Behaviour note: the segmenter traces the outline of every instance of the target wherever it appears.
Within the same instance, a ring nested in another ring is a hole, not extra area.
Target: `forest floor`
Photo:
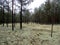
[[[39,24],[31,23],[27,24],[23,23],[23,29],[21,31],[19,28],[19,24],[17,23],[15,27],[15,30],[13,31],[12,32],[11,25],[10,23],[8,28],[7,29],[6,24],[3,28],[1,24],[0,26],[0,45],[60,45],[60,25],[54,25],[53,30],[53,37],[51,37],[51,25]]]

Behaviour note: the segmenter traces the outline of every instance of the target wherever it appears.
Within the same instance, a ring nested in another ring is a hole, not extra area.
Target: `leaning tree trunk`
[[[55,14],[55,10],[56,11],[54,7],[54,17],[53,15],[51,19],[52,21],[51,32],[51,38],[53,35],[53,26],[55,22],[55,16],[54,18]]]
[[[21,1],[21,7],[20,18],[20,29],[22,29],[22,0]]]
[[[53,35],[53,30],[54,20],[54,16],[51,16],[51,24],[52,22],[51,27],[51,38]]]

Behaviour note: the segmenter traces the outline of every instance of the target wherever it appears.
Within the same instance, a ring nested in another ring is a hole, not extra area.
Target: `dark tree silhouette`
[[[8,10],[7,19],[6,24],[7,22],[7,26],[8,28],[9,16],[9,0],[7,1],[8,3],[7,2],[8,6]]]
[[[12,0],[12,30],[14,30],[14,19],[13,8],[14,0]]]
[[[4,2],[6,1],[3,1],[3,6],[2,13],[3,11],[2,16],[3,14],[2,18],[4,19],[2,19],[3,23],[3,28],[4,26],[4,20],[5,22],[4,15]]]

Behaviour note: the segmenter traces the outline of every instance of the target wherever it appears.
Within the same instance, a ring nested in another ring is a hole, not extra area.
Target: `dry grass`
[[[0,45],[60,45],[60,25],[54,25],[53,37],[51,38],[50,34],[51,36],[51,25],[45,25],[32,23],[31,25],[31,23],[27,24],[23,23],[23,29],[21,31],[19,28],[19,24],[17,23],[15,27],[15,30],[13,32],[11,29],[11,25],[10,23],[8,28],[7,29],[6,24],[3,28],[1,24],[0,26]]]

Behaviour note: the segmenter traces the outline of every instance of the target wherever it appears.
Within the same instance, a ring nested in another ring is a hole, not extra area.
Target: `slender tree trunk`
[[[20,29],[22,29],[22,0],[21,1],[21,7],[20,18]]]
[[[8,17],[9,13],[9,0],[8,1],[8,10],[7,21],[7,26],[8,28],[8,24],[9,20],[8,22],[9,16]]]
[[[53,35],[53,25],[55,21],[55,19],[53,15],[51,19],[52,21],[51,32],[51,38]],[[55,16],[55,11],[56,11],[54,7],[54,14]]]
[[[54,19],[52,15],[51,18],[51,23],[52,21],[51,28],[51,38],[53,35],[53,29]]]
[[[14,13],[14,26],[15,28],[15,23],[16,23],[15,19],[16,15]]]
[[[15,10],[16,12],[16,8],[15,6],[14,13],[14,26],[15,28],[16,19],[16,15]],[[15,3],[16,3],[16,2],[15,1]]]
[[[2,10],[3,14],[2,13],[3,16],[3,18],[2,16],[3,20],[3,28],[4,26],[4,19],[5,21],[4,17],[4,3],[3,6],[3,10],[2,8],[3,12]]]
[[[8,14],[7,17],[6,24],[8,28]]]
[[[51,29],[51,38],[53,34],[53,24],[52,22]]]
[[[12,0],[12,32],[14,29],[14,19],[13,8],[13,1],[15,0]]]

